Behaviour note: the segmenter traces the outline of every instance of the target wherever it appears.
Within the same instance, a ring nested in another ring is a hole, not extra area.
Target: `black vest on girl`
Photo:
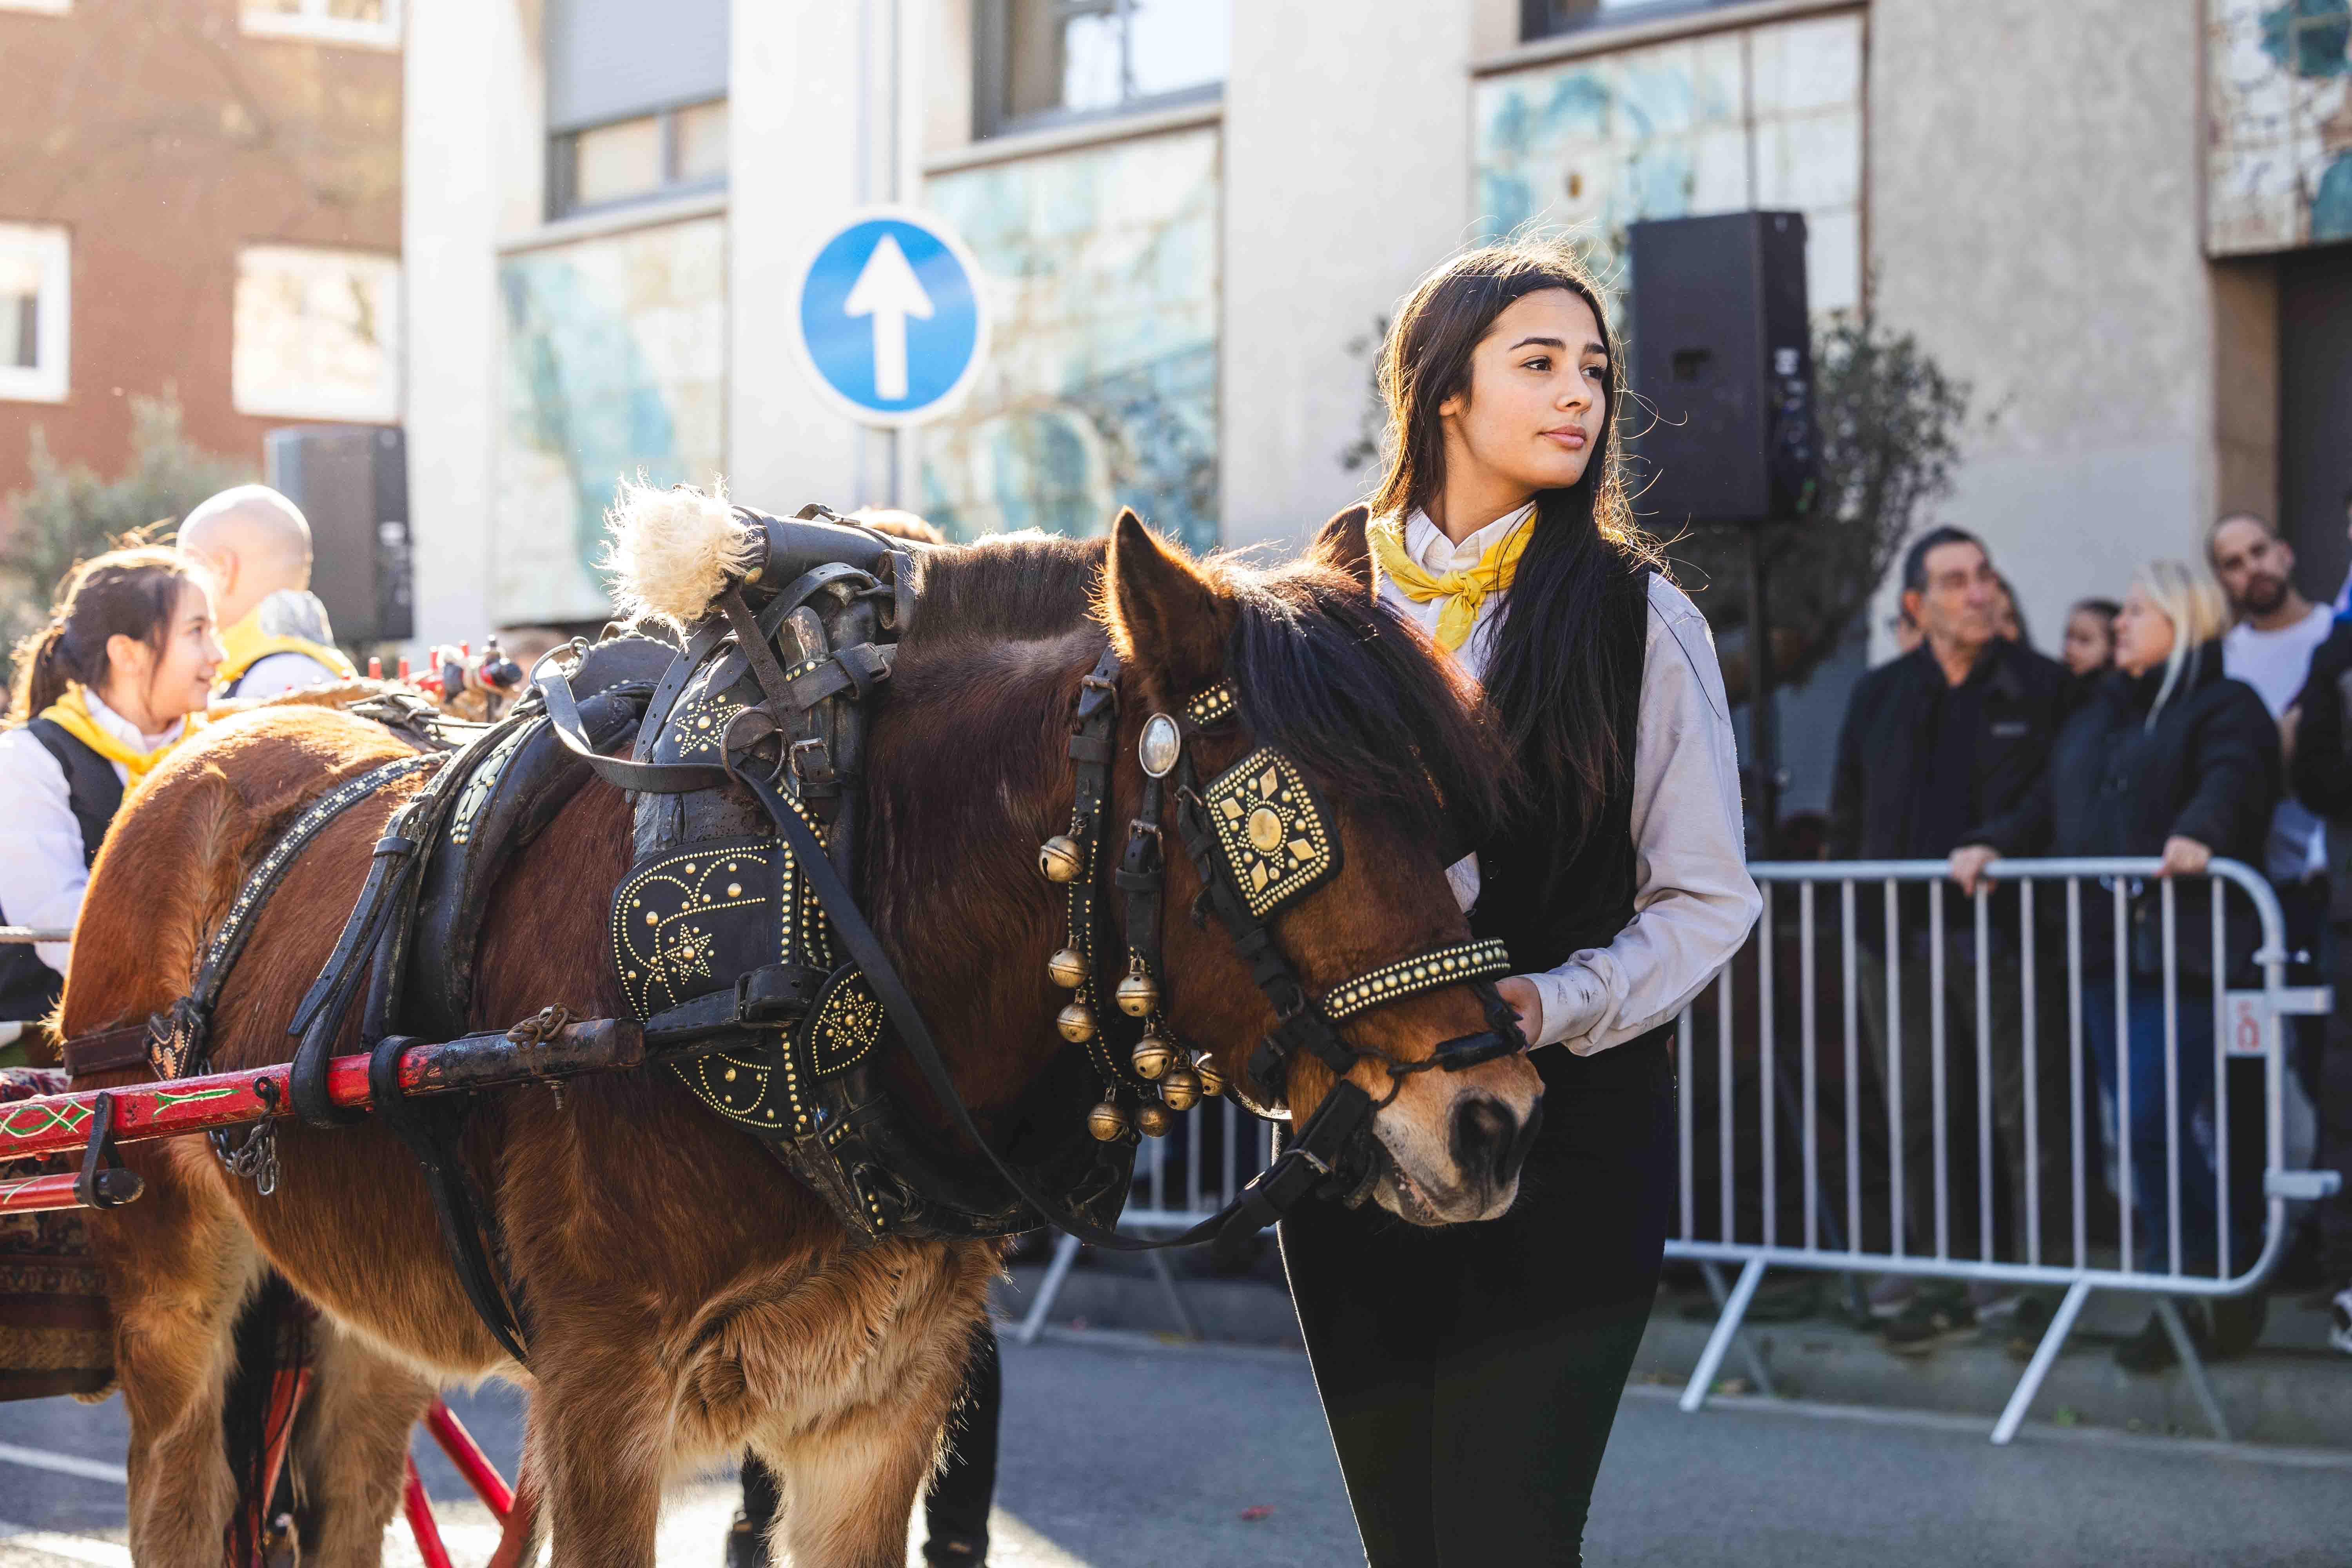
[[[1509,826],[1479,850],[1481,894],[1470,920],[1475,936],[1504,940],[1516,972],[1529,973],[1557,968],[1579,950],[1605,948],[1633,918],[1637,883],[1631,830],[1632,769],[1647,639],[1649,569],[1630,566],[1602,600],[1616,674],[1609,717],[1622,762],[1603,802],[1601,815],[1566,865],[1559,864],[1561,850],[1548,828]]]
[[[85,868],[91,863],[121,804],[124,788],[110,762],[50,720],[35,718],[25,728],[58,762],[67,781],[69,805],[81,831]],[[23,1021],[42,1018],[54,1007],[62,993],[62,976],[40,960],[32,945],[19,943],[0,944],[0,1021]],[[0,889],[0,923],[5,923],[5,889]]]

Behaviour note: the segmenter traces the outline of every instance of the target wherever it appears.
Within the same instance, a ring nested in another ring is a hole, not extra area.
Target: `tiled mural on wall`
[[[2207,153],[2206,246],[2213,255],[2247,254],[2352,239],[2352,0],[2207,0]]]
[[[1563,230],[1580,245],[1604,281],[1622,289],[1628,226],[1634,221],[1759,209],[1803,211],[1808,221],[1808,301],[1816,313],[1859,305],[1862,276],[1863,26],[1860,16],[1840,16],[1738,30],[1571,60],[1485,79],[1474,93],[1474,151],[1480,237],[1494,239],[1528,224]]]
[[[919,507],[954,538],[1030,526],[1080,536],[1102,532],[1120,504],[1133,506],[1150,524],[1198,551],[1217,543],[1216,367],[1219,279],[1217,132],[1202,130],[935,175],[925,183],[925,205],[958,228],[982,265],[992,318],[989,357],[961,408],[919,432]]]
[[[499,265],[505,332],[503,425],[498,448],[490,608],[500,625],[601,618],[610,603],[593,563],[604,535],[602,518],[621,477],[642,472],[651,483],[709,482],[724,469],[724,388],[726,367],[725,220],[710,217],[510,255]]]

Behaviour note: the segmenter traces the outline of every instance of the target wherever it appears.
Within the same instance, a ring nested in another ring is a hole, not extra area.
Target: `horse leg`
[[[530,1346],[539,1384],[530,1400],[524,1471],[538,1481],[539,1527],[551,1541],[550,1568],[653,1568],[662,1488],[671,1463],[674,1433],[667,1414],[674,1379],[654,1360],[614,1344],[566,1345],[542,1334]]]
[[[936,1464],[946,1415],[960,1383],[952,1377],[938,1387],[916,1387],[891,1405],[867,1405],[780,1442],[753,1445],[784,1481],[784,1497],[775,1545],[787,1547],[793,1568],[902,1568],[907,1560],[909,1521]]]
[[[195,1183],[179,1179],[187,1164],[212,1159],[203,1143],[192,1140],[193,1149],[163,1151],[140,1162],[152,1171],[142,1203],[92,1223],[97,1243],[107,1262],[115,1330],[115,1363],[131,1426],[128,1462],[129,1549],[143,1568],[217,1568],[238,1489],[225,1452],[222,1421],[225,1390],[234,1364],[234,1334],[239,1312],[262,1273],[254,1243],[217,1190],[195,1184],[209,1181],[209,1172],[185,1172]]]
[[[322,1319],[318,1322],[314,1373],[296,1435],[295,1465],[312,1514],[304,1559],[331,1568],[374,1568],[381,1559],[386,1528],[400,1506],[412,1430],[428,1405],[433,1390],[423,1378]]]

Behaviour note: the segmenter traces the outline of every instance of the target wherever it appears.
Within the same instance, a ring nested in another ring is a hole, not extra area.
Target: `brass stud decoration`
[[[1252,915],[1262,917],[1328,880],[1340,868],[1339,845],[1321,801],[1292,761],[1271,749],[1260,748],[1218,777],[1202,794],[1218,843]]]
[[[1066,835],[1057,835],[1045,841],[1039,850],[1039,865],[1041,872],[1049,881],[1065,884],[1074,881],[1082,874],[1084,868],[1083,854],[1076,841]]]
[[[1509,973],[1511,966],[1506,945],[1499,940],[1488,939],[1441,948],[1381,967],[1339,985],[1323,997],[1320,1005],[1327,1016],[1336,1022],[1379,1005],[1441,987]]]
[[[1185,717],[1197,728],[1209,728],[1231,716],[1235,711],[1235,697],[1231,684],[1221,681],[1190,700],[1183,707]]]

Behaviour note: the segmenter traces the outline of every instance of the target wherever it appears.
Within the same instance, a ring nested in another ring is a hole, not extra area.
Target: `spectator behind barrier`
[[[2099,680],[2053,742],[2046,773],[2022,802],[1972,830],[1949,859],[1952,878],[1970,892],[1998,855],[2161,858],[2163,878],[2201,875],[2216,855],[2254,863],[2261,854],[2282,775],[2277,731],[2253,689],[2223,674],[2220,639],[2229,622],[2222,593],[2202,574],[2181,561],[2156,561],[2136,572],[2116,624],[2116,670]],[[2211,988],[2227,983],[2210,961],[2209,888],[2191,881],[2176,891],[2179,1140],[2181,1167],[2181,1258],[2168,1254],[2165,948],[2160,900],[2156,887],[2134,888],[2129,906],[2126,975],[2116,974],[2112,900],[2094,888],[2082,899],[2083,1022],[2111,1109],[2118,1098],[2117,1058],[2128,1050],[2132,1090],[2127,1115],[2116,1118],[2130,1140],[2136,1267],[2213,1273],[2219,1241],[2210,1138],[2214,1011]],[[2260,1328],[2260,1298],[2215,1301],[2210,1345],[2221,1355],[2246,1349]],[[2233,1274],[2252,1262],[2261,1194],[2234,1183],[2230,1264]],[[2155,1318],[2116,1353],[2127,1369],[2153,1370],[2172,1359],[2160,1321]],[[2116,986],[2125,989],[2129,1038],[2117,1040]],[[2242,955],[2252,942],[2233,931],[2232,953]],[[2246,913],[2242,898],[2224,909]]]
[[[2065,668],[1998,633],[2000,583],[1980,542],[1958,529],[1938,528],[1914,542],[1903,561],[1903,607],[1924,633],[1919,647],[1873,670],[1856,686],[1841,734],[1826,837],[1832,859],[1944,859],[1977,821],[2014,810],[2035,785],[2074,688]],[[1936,1016],[1928,900],[1945,899],[1944,1012],[1947,1039],[1976,1038],[1976,952],[1969,911],[1937,887],[1910,887],[1900,906],[1899,1009],[1892,1008],[1885,962],[1860,965],[1865,1023],[1882,1079],[1894,1082],[1891,1041],[1901,1040],[1901,1161],[1906,1250],[1936,1250],[1936,1083],[1931,1052]],[[2013,900],[2006,900],[1988,961],[1995,1153],[2012,1204],[2005,1228],[2019,1236],[2029,1158],[2039,1164],[2045,1259],[2066,1227],[2056,1155],[2063,1143],[2047,1124],[2041,1148],[2026,1148],[2020,1016],[2021,974]],[[1948,1192],[1966,1195],[1948,1205],[1948,1248],[1958,1257],[1979,1252],[1974,1051],[1947,1053],[1945,1094]],[[1925,1281],[1885,1331],[1888,1348],[1916,1353],[1974,1331],[1974,1310],[1959,1285]],[[2044,984],[2036,992],[2042,1039],[2063,1038],[2063,986]],[[2042,1103],[2061,1103],[2064,1067],[2057,1052],[2036,1056]],[[1879,921],[1864,921],[1864,942],[1883,945]]]
[[[2352,1355],[2352,729],[2347,728],[2346,710],[2352,686],[2352,622],[2339,622],[2314,656],[2302,699],[2303,716],[2292,764],[2293,785],[2304,803],[2325,819],[2328,866],[2329,979],[2339,1003],[2327,1018],[2313,1095],[2320,1124],[2316,1164],[2341,1173],[2345,1179],[2336,1194],[2316,1205],[2320,1268],[2331,1300],[2331,1342],[2337,1350]]]
[[[2087,682],[2112,667],[2114,649],[2114,622],[2121,607],[2112,599],[2093,596],[2079,600],[2069,609],[2062,646],[2062,660],[2078,680]]]

